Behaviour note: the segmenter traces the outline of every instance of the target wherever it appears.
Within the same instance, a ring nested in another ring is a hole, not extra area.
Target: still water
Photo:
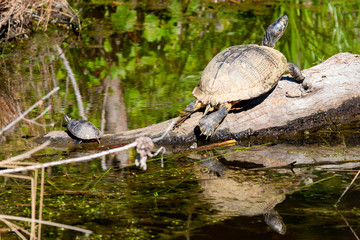
[[[289,18],[289,26],[276,46],[289,60],[296,63],[303,69],[311,67],[339,52],[360,53],[359,1],[145,1],[93,1],[72,1],[73,8],[80,10],[83,25],[79,34],[61,29],[35,34],[12,49],[8,49],[2,59],[0,83],[2,111],[0,123],[3,127],[18,115],[17,107],[23,112],[53,88],[60,86],[59,92],[29,114],[28,119],[36,117],[48,106],[53,107],[37,121],[40,126],[24,121],[1,137],[0,158],[5,159],[31,148],[34,144],[23,136],[39,136],[53,130],[63,130],[63,113],[79,119],[82,113],[105,133],[110,133],[143,127],[176,117],[193,98],[191,93],[207,63],[220,51],[232,45],[260,43],[269,24],[285,13]],[[339,142],[324,141],[319,137],[318,143],[301,149],[294,145],[234,146],[205,151],[173,153],[166,156],[164,169],[160,167],[159,159],[150,162],[146,173],[133,166],[120,168],[133,160],[136,154],[131,151],[84,163],[50,168],[46,170],[43,219],[93,230],[90,239],[323,239],[356,239],[352,231],[359,232],[359,184],[355,184],[336,209],[333,205],[356,173],[357,165],[327,168],[319,166],[305,166],[281,169],[259,170],[261,166],[244,164],[252,156],[268,156],[277,160],[308,157],[329,157],[329,162],[337,160],[359,160],[360,151],[355,138],[358,133],[356,128],[352,128],[355,137]],[[3,178],[0,185],[1,213],[30,217],[30,193],[29,180]],[[31,162],[48,162],[76,156],[87,151],[79,147],[73,150],[47,149],[32,158]],[[72,239],[82,235],[74,231],[42,226],[42,238]],[[58,47],[63,50],[75,76],[81,99],[76,98],[76,88],[69,78],[63,61],[59,56]],[[2,233],[4,238],[18,239],[13,233]],[[341,138],[341,132],[334,133]]]

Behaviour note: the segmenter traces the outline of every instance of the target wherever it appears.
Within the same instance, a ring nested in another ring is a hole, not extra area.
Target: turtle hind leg
[[[303,82],[305,78],[302,74],[300,69],[295,63],[289,62],[287,64],[287,70],[291,75],[298,83],[302,83]]]
[[[204,115],[201,119],[199,123],[199,127],[202,134],[208,137],[209,137],[214,134],[215,131],[223,119],[225,118],[232,106],[232,104],[230,103],[223,103],[218,110],[210,114],[206,115]]]
[[[200,101],[196,100],[193,101],[187,105],[187,106],[184,110],[180,115],[177,120],[173,128],[174,129],[180,126],[186,119],[190,117],[191,114],[204,106]]]

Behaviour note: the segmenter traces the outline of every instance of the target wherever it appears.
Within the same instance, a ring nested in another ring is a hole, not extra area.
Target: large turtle
[[[75,138],[76,143],[80,143],[84,140],[96,140],[100,145],[100,139],[99,141],[100,135],[100,130],[92,123],[88,121],[80,119],[71,119],[68,115],[64,115],[66,122],[67,120],[67,127],[72,136],[76,138],[76,140]]]
[[[241,101],[256,98],[274,88],[284,72],[289,72],[296,81],[300,83],[305,79],[299,68],[296,64],[288,62],[282,53],[274,49],[275,44],[282,36],[288,24],[288,17],[285,15],[278,19],[268,27],[260,46],[254,44],[233,46],[226,49],[217,54],[208,64],[204,70],[198,85],[192,92],[196,99],[190,103],[176,121],[174,128],[179,126],[194,112],[202,108],[206,108],[203,116],[199,122],[199,126],[201,133],[207,137],[213,135],[217,127],[226,116],[231,108],[237,103]],[[218,110],[210,114],[206,113],[217,109]]]

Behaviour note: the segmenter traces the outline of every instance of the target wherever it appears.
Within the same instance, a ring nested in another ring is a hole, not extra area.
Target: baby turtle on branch
[[[68,116],[65,113],[64,117],[67,122],[67,127],[72,136],[76,138],[76,143],[80,143],[84,140],[95,140],[100,144],[101,144],[99,139],[100,137],[100,130],[92,123],[88,121],[80,119],[72,119]]]
[[[174,127],[178,127],[193,113],[201,108],[205,108],[204,114],[199,123],[200,132],[207,137],[212,136],[218,126],[226,116],[232,107],[240,101],[256,98],[268,92],[276,86],[284,72],[288,71],[297,82],[302,83],[304,78],[299,68],[296,64],[288,62],[282,53],[274,49],[275,44],[282,36],[288,24],[288,18],[286,15],[281,17],[269,26],[265,34],[261,45],[250,44],[248,45],[239,45],[230,47],[217,54],[208,64],[204,70],[198,85],[192,92],[196,99],[188,105],[178,119]],[[206,114],[212,110],[217,110],[210,114]]]

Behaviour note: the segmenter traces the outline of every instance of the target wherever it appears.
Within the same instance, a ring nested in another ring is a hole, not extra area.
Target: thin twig
[[[31,119],[23,118],[24,120],[28,120],[35,121],[42,117],[47,111],[52,110],[50,109],[52,108],[50,104],[43,112],[36,117]],[[17,109],[20,116],[22,114],[19,108],[19,105]]]
[[[30,123],[38,126],[45,127],[51,126],[51,127],[55,126],[55,122],[53,122],[49,124],[41,124],[35,121],[44,115],[45,113],[51,109],[51,105],[49,105],[41,114],[36,117],[32,119],[28,119],[24,117],[22,120],[26,121]],[[17,106],[17,110],[19,115],[21,115],[22,114],[20,110],[19,106]]]
[[[22,114],[16,119],[9,124],[0,131],[0,135],[1,135],[6,131],[8,130],[13,126],[19,121],[21,120],[37,106],[42,103],[43,103],[44,100],[48,98],[53,94],[60,89],[60,87],[56,87],[50,92],[46,95],[40,100],[33,105]]]
[[[36,219],[36,195],[37,185],[38,169],[36,169],[35,168],[33,177],[34,176],[31,180],[31,220],[32,218],[31,225],[31,236],[30,240],[35,239],[35,223],[37,222],[33,221]]]
[[[92,231],[90,230],[85,229],[68,225],[58,223],[35,219],[33,220],[29,218],[22,217],[9,215],[2,215],[1,213],[0,218],[13,220],[22,221],[32,222],[39,223],[51,226],[54,226],[59,228],[63,228],[76,231],[85,233],[86,234],[92,234]]]
[[[132,148],[137,146],[137,142],[136,141],[121,147],[112,149],[98,153],[90,155],[67,159],[65,160],[50,162],[41,164],[37,164],[29,166],[19,167],[12,169],[10,169],[0,170],[0,175],[10,173],[32,170],[54,166],[61,165],[78,162],[86,161],[92,159],[101,157],[113,153],[118,152]],[[151,141],[158,141],[164,138],[168,132],[172,127],[174,123],[174,120],[169,126],[162,136]],[[164,149],[160,148],[156,154],[157,154],[162,150],[164,154]],[[6,161],[10,160],[8,159],[9,160],[4,160]]]
[[[153,156],[157,156],[161,151],[161,168],[165,167],[164,166],[163,159],[163,155],[164,155],[166,151],[165,147],[161,146],[153,155]]]
[[[40,194],[40,199],[39,212],[39,216],[38,218],[41,222],[42,220],[43,207],[44,191],[44,182],[45,174],[45,170],[43,167],[41,170],[41,177]],[[39,223],[38,230],[38,239],[41,239],[41,223]]]
[[[22,160],[28,158],[30,158],[32,154],[48,146],[51,142],[49,139],[48,141],[47,141],[33,149],[30,150],[24,153],[8,159],[1,161],[0,160],[0,165],[7,164],[11,162]]]
[[[99,181],[113,168],[110,168],[103,174],[102,175],[95,183],[91,188],[91,189],[95,188]]]
[[[136,142],[134,142],[129,144],[122,147],[112,149],[98,153],[90,155],[74,158],[58,161],[50,162],[42,164],[38,164],[30,166],[20,167],[14,169],[10,169],[0,170],[0,175],[7,173],[11,173],[24,171],[33,170],[41,168],[46,168],[48,167],[60,165],[72,163],[86,161],[92,159],[97,158],[113,153],[125,150],[132,148],[136,146]]]
[[[30,119],[23,118],[23,120],[35,125],[43,127],[51,127],[55,126],[55,122],[53,122],[49,124],[41,124],[37,122]]]
[[[345,194],[349,189],[350,187],[354,182],[360,173],[360,169],[352,180],[351,182],[344,191],[335,204],[336,207],[337,205]]]
[[[66,57],[62,49],[57,45],[56,46],[56,47],[60,56],[62,59],[73,86],[75,95],[77,100],[79,111],[79,113],[82,118],[82,119],[87,120],[85,113],[81,96],[74,74]]]
[[[22,232],[22,230],[23,229],[17,227],[17,225],[16,225],[11,222],[6,220],[7,219],[1,218],[0,217],[0,221],[4,222],[4,223],[10,227],[11,231],[15,232],[22,240],[26,240],[27,239],[24,235],[19,232],[19,229],[21,229]],[[29,234],[30,236],[30,233]]]
[[[161,140],[167,135],[170,130],[174,126],[175,122],[175,121],[174,119],[162,135],[161,137],[155,138],[151,140],[155,143]]]

